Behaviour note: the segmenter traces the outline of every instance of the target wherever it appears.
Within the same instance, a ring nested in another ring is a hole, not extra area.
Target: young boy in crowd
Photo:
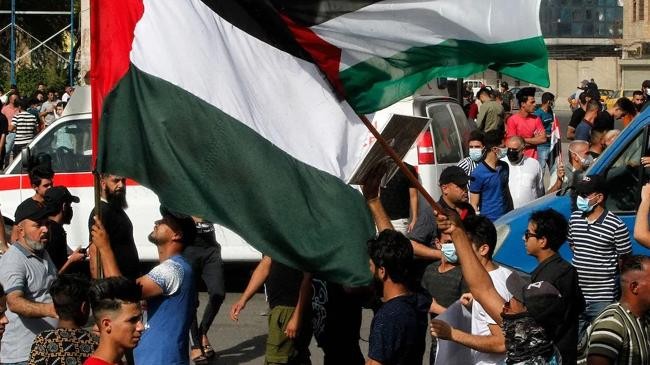
[[[90,286],[90,281],[79,275],[64,275],[59,276],[50,287],[50,292],[59,321],[56,329],[43,331],[35,338],[31,350],[29,362],[35,364],[81,364],[90,356],[97,346],[98,339],[89,332],[82,328],[87,323],[90,311],[88,300],[88,293]]]
[[[89,299],[94,318],[100,333],[99,345],[93,354],[85,361],[83,365],[106,365],[121,364],[125,351],[136,347],[144,329],[142,318],[142,310],[140,306],[140,301],[142,297],[142,288],[133,281],[120,276],[97,280],[90,288]]]

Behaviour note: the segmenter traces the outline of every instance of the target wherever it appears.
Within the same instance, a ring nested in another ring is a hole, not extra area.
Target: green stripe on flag
[[[101,122],[98,161],[98,169],[130,177],[157,193],[162,203],[174,210],[199,216],[230,228],[259,250],[276,260],[308,272],[319,273],[325,279],[352,286],[368,284],[371,278],[366,250],[366,242],[376,231],[362,195],[336,177],[298,161],[237,120],[179,87],[143,72],[131,65],[130,70],[105,100]]]
[[[389,58],[374,57],[352,66],[340,72],[340,78],[344,86],[348,101],[357,112],[364,114],[382,109],[412,94],[421,86],[437,77],[466,77],[478,72],[482,72],[486,67],[521,80],[544,87],[549,87],[547,51],[542,36],[527,39],[497,44],[484,44],[479,42],[458,40],[448,40],[433,46],[415,47],[396,54]],[[521,63],[513,64],[511,60],[519,60]]]

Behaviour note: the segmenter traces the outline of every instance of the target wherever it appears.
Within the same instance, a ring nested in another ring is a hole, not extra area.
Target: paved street
[[[264,359],[265,344],[267,329],[267,317],[260,315],[268,310],[263,294],[256,294],[243,311],[237,324],[228,318],[229,307],[236,301],[240,294],[239,292],[229,292],[222,308],[209,332],[209,337],[218,356],[209,364],[262,364]],[[368,331],[372,317],[371,311],[365,310],[363,318],[361,347],[364,354],[367,354],[367,345]],[[316,345],[313,339],[310,348],[312,355],[312,363],[316,365],[323,364],[322,359],[323,355],[321,350]],[[203,310],[206,294],[201,292],[201,303],[200,310]]]

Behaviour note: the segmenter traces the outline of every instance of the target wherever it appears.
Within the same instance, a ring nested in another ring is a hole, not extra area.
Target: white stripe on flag
[[[340,71],[375,56],[386,58],[417,46],[435,45],[448,40],[463,40],[489,44],[503,43],[542,36],[539,20],[539,12],[540,0],[438,0],[418,1],[388,0],[372,4],[353,12],[348,13],[310,28],[328,42],[344,50],[341,59]]]
[[[346,102],[339,102],[317,67],[311,63],[298,59],[251,36],[221,18],[199,0],[144,0],[144,15],[136,26],[134,43],[130,58],[134,65],[145,72],[165,80],[186,90],[237,119],[297,159],[347,181],[361,156],[364,139],[368,137],[366,128]],[[182,27],[170,27],[180,19],[184,20]]]

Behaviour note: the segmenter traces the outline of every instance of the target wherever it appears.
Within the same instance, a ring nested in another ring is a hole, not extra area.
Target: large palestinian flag
[[[540,0],[440,0],[416,1],[394,0],[272,0],[301,44],[319,64],[340,94],[344,95],[358,113],[371,113],[414,93],[420,86],[437,77],[465,77],[489,68],[510,76],[545,87],[549,87],[547,51],[542,36],[539,23]]]
[[[345,183],[359,160],[367,131],[348,104],[338,99],[317,66],[310,62],[280,18],[265,3],[228,0],[94,0],[91,6],[93,111],[98,127],[97,170],[127,176],[152,189],[170,209],[203,217],[232,229],[259,250],[277,260],[306,271],[318,273],[326,279],[350,285],[367,284],[370,278],[365,243],[374,233],[374,226],[362,196]]]

